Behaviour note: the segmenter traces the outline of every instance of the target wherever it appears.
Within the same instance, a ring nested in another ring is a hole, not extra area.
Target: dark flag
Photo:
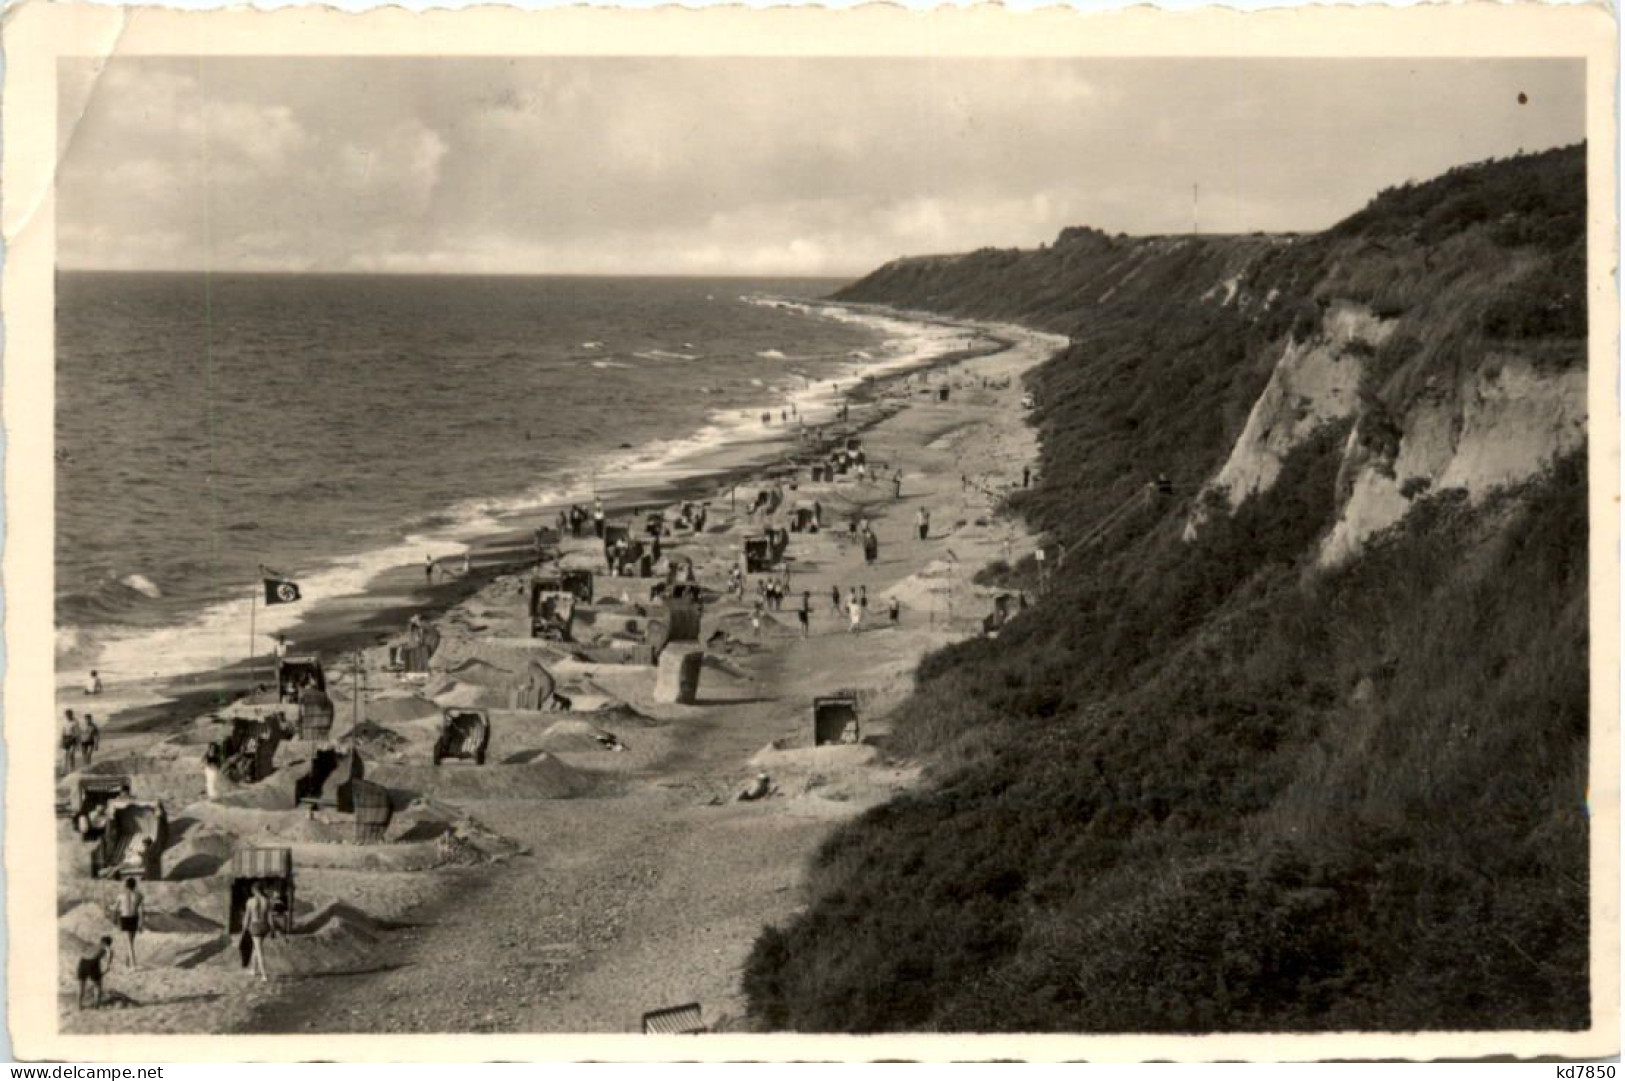
[[[301,593],[298,584],[293,580],[277,577],[265,577],[263,581],[265,597],[265,604],[269,606],[278,604],[298,602],[301,598]]]

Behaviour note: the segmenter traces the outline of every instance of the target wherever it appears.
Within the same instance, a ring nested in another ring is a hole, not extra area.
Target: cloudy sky
[[[1579,141],[1584,131],[1582,65],[1557,61],[1118,61],[791,59],[237,59],[123,59],[104,65],[63,61],[59,77],[58,262],[68,268],[647,274],[858,274],[895,255],[1038,244],[1072,223],[1131,233],[1186,231],[1192,226],[1192,185],[1200,184],[1202,231],[1318,230],[1356,209],[1380,188],[1475,160]]]

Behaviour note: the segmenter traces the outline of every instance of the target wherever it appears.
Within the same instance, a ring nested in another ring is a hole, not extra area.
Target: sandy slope
[[[918,657],[942,643],[972,633],[990,605],[969,580],[980,565],[1031,545],[1014,523],[991,516],[991,490],[1015,484],[1037,448],[1019,405],[1022,388],[983,389],[1048,357],[1055,339],[1001,327],[1012,348],[931,375],[932,387],[953,382],[947,403],[915,384],[881,389],[875,408],[892,414],[863,434],[867,453],[905,475],[900,501],[887,484],[802,485],[792,496],[820,500],[830,529],[793,536],[794,586],[813,593],[813,634],[803,640],[790,603],[753,639],[743,605],[729,601],[708,607],[704,634],[725,626],[747,641],[704,672],[697,706],[655,705],[652,669],[563,663],[549,666],[578,704],[619,699],[643,716],[496,713],[491,764],[419,768],[433,721],[404,720],[389,726],[396,742],[375,755],[372,775],[423,800],[413,805],[424,826],[379,850],[313,842],[299,848],[301,901],[346,905],[320,931],[272,943],[273,983],[252,986],[225,949],[181,967],[159,956],[139,973],[116,968],[108,985],[128,997],[124,1008],[79,1015],[63,1000],[68,1031],[635,1031],[643,1010],[697,1000],[713,1029],[740,1027],[739,969],[758,930],[797,908],[808,857],[834,825],[915,781],[911,768],[884,759],[885,710],[907,692]],[[265,843],[286,843],[316,828],[292,810],[223,809],[204,804],[179,811],[194,843],[211,829]],[[485,644],[517,640],[516,582],[500,580],[440,621],[447,629]],[[854,688],[866,695],[865,745],[812,749],[809,709],[814,694]],[[486,845],[501,861],[411,870],[411,838],[445,828],[511,843]],[[715,499],[712,530],[681,545],[709,584],[719,585],[749,521],[740,513]],[[152,884],[147,892],[154,911],[189,909],[217,922],[223,915],[219,878]],[[830,586],[868,588],[871,615],[856,635],[830,606]],[[571,716],[615,732],[631,749],[622,755],[581,748],[576,728],[553,727]],[[882,542],[878,564],[868,568],[843,527],[847,513],[866,515]],[[727,799],[759,768],[772,774],[778,794],[755,804]],[[111,890],[65,873],[62,896],[103,903]],[[903,604],[900,628],[885,627],[885,598],[895,594]],[[932,537],[918,540],[913,519],[920,506],[931,510]],[[593,549],[584,541],[570,560],[590,563]],[[96,909],[75,916],[93,935]]]

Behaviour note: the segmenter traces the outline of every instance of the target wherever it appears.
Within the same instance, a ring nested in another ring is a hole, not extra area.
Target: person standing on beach
[[[270,932],[270,902],[266,896],[264,882],[256,881],[253,886],[253,892],[245,904],[244,917],[247,932],[251,940],[251,975],[257,974],[265,983],[269,980],[264,957],[264,943]]]
[[[888,602],[888,615],[890,625],[894,628],[898,627],[900,614],[900,603],[896,596],[892,596]]]
[[[425,567],[426,583],[432,586],[435,566],[435,561],[432,555],[425,555]]]
[[[902,478],[902,474],[900,470],[895,471],[892,479],[894,491],[894,501],[900,500],[901,496]]]
[[[135,944],[136,937],[142,928],[144,916],[144,898],[138,887],[137,880],[134,876],[125,878],[117,903],[118,922],[119,928],[126,940],[127,963],[132,970],[137,967]]]
[[[810,591],[802,591],[801,603],[798,613],[798,618],[804,639],[810,635]]]
[[[206,749],[202,761],[206,794],[206,798],[211,801],[218,798],[218,791],[220,772],[222,765],[222,755],[218,745],[211,742]]]
[[[78,750],[81,740],[81,732],[79,723],[70,710],[67,717],[67,721],[61,736],[61,744],[64,755],[64,773],[72,773],[76,766]]]
[[[922,507],[917,513],[916,518],[916,523],[918,532],[918,536],[921,541],[928,539],[929,527],[929,513]]]
[[[866,613],[868,605],[867,588],[866,584],[859,586],[859,598],[860,608]]]
[[[858,595],[854,593],[849,596],[848,605],[849,633],[858,633],[862,621],[863,609],[859,602]]]
[[[103,690],[103,686],[101,678],[96,670],[91,670],[84,686],[84,694],[87,696],[93,696],[100,695]]]
[[[753,605],[751,616],[751,623],[754,637],[760,638],[762,623],[764,604],[762,599],[758,598]]]
[[[596,537],[601,538],[604,536],[605,519],[604,509],[601,500],[595,499],[592,515]]]
[[[832,584],[831,588],[832,610],[838,614],[841,610],[842,606],[841,592],[838,584]]]

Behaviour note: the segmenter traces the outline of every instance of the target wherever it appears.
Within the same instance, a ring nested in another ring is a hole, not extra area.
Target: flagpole
[[[251,593],[250,638],[248,658],[251,686],[255,681],[257,671],[254,646],[256,639],[255,624],[257,609],[257,593],[260,583],[256,581],[256,590]]]

